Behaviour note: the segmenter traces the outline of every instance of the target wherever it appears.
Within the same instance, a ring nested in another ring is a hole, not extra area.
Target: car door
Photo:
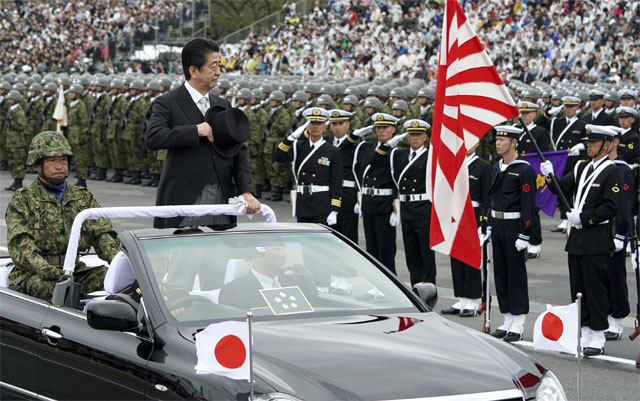
[[[42,326],[41,346],[39,356],[38,370],[39,390],[41,396],[57,399],[107,399],[111,400],[122,399],[131,400],[144,399],[147,359],[154,345],[148,338],[129,333],[94,329],[89,326],[85,314],[79,311],[64,307],[51,306]]]
[[[44,301],[3,287],[0,291],[0,399],[12,399],[25,397],[32,398],[37,397],[38,390],[37,385],[37,356],[41,325],[51,304]]]

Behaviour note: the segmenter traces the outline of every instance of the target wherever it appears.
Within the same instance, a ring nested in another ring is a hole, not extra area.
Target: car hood
[[[520,389],[524,391],[527,398],[533,396],[545,368],[511,345],[447,320],[434,313],[417,313],[398,315],[367,315],[256,322],[253,326],[254,350],[254,369],[256,376],[278,391],[294,395],[303,399],[384,400],[468,394]]]

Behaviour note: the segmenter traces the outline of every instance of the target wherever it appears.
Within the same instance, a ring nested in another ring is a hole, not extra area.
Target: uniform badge
[[[618,186],[616,185],[612,187],[612,191],[615,193],[619,192],[620,190]]]
[[[328,158],[323,156],[317,160],[317,164],[319,165],[330,166],[330,162],[331,162]]]
[[[411,123],[411,127],[413,128],[417,128],[419,127],[419,123],[418,121],[414,121]]]
[[[630,149],[633,149],[633,143],[630,143],[626,146]]]
[[[340,113],[338,111],[334,111],[333,113],[333,117],[335,118],[340,117]]]
[[[523,192],[527,193],[531,191],[531,187],[530,184],[524,184],[522,187]]]
[[[384,116],[380,114],[379,114],[376,119],[378,120],[376,121],[382,121],[384,120]]]
[[[627,184],[626,183],[623,187],[623,190],[626,191],[629,189],[629,185]]]
[[[319,109],[315,109],[312,111],[312,115],[317,116],[319,116],[321,113]]]

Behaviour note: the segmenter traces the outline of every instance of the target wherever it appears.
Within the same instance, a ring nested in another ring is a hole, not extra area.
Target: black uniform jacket
[[[627,163],[620,156],[613,162],[619,168],[622,175],[622,197],[618,209],[616,219],[616,228],[615,235],[618,239],[626,242],[631,233],[630,226],[630,220],[637,211],[637,202],[635,178],[633,172]]]
[[[297,194],[296,207],[296,215],[300,217],[307,217],[328,215],[332,211],[338,212],[341,204],[343,167],[340,149],[322,139],[314,144],[317,149],[312,152],[309,139],[292,141],[286,138],[273,152],[273,160],[284,163],[293,162],[294,172],[298,186],[329,186],[329,191],[323,192],[315,192],[305,191]]]
[[[535,124],[529,128],[529,129],[535,141],[542,152],[552,150],[550,134],[548,130]],[[536,153],[536,149],[534,143],[529,135],[525,131],[519,139],[517,146],[518,153],[521,154],[532,153]]]
[[[568,150],[575,145],[579,144],[586,135],[585,123],[577,118],[568,126],[566,117],[561,117],[559,118],[554,118],[551,122],[551,138],[552,142],[555,146],[556,150]],[[582,151],[580,156],[569,156],[566,164],[564,174],[568,173],[575,165],[578,160],[586,158],[586,152]]]
[[[355,182],[355,179],[352,166],[353,165],[355,150],[360,140],[361,139],[350,134],[339,144],[340,153],[342,160],[342,166],[343,170],[342,175],[342,180]],[[347,186],[343,186],[342,201],[342,207],[347,210],[353,210],[353,207],[357,201],[357,185],[353,187]],[[326,138],[327,142],[332,143],[333,137],[331,136]]]
[[[617,209],[621,202],[623,186],[623,178],[619,168],[612,162],[588,185],[582,189],[581,194],[588,189],[588,193],[582,207],[580,216],[581,228],[571,227],[569,237],[565,249],[568,253],[576,255],[585,255],[606,254],[614,250],[612,226],[612,221],[617,213]],[[575,166],[573,170],[558,180],[560,186],[563,192],[573,194],[573,200],[577,195],[579,182],[585,169],[589,167],[590,161],[580,161]],[[547,186],[552,192],[557,193],[553,185]]]
[[[426,148],[422,147],[410,162],[409,157],[411,149],[407,148],[401,149],[393,149],[391,155],[392,171],[393,177],[400,195],[415,195],[426,194],[426,187],[428,152]],[[410,220],[423,219],[430,219],[431,211],[431,202],[426,200],[406,201],[400,201],[400,215],[402,219]]]
[[[535,172],[528,162],[521,159],[516,159],[508,165],[504,171],[500,171],[501,161],[493,167],[492,183],[489,195],[490,197],[490,209],[494,211],[503,212],[520,212],[519,225],[519,233],[518,237],[523,240],[529,241],[533,216],[535,212],[535,203],[536,187]],[[493,218],[490,215],[489,220],[491,226]]]
[[[630,165],[637,165],[640,161],[640,136],[638,132],[633,130],[633,128],[631,128],[623,133],[621,139],[618,149],[618,152],[622,158]]]
[[[479,224],[481,219],[486,219],[487,217],[489,206],[489,192],[491,188],[492,180],[493,167],[490,162],[474,154],[468,161],[469,183],[470,197],[472,202],[476,202],[478,206],[474,206],[474,211],[476,214],[476,223]]]
[[[247,158],[246,146],[242,145],[234,157],[224,157],[215,144],[198,135],[196,125],[204,122],[204,117],[192,99],[186,87],[182,86],[158,98],[155,102],[153,112],[148,124],[146,135],[147,147],[152,150],[168,149],[165,165],[157,190],[156,205],[193,205],[207,182],[219,182],[225,197],[230,198],[242,193],[249,192],[251,187],[251,176]],[[155,228],[178,227],[182,217],[164,219],[154,219]],[[230,108],[229,102],[217,96],[209,95],[211,108],[223,110]]]
[[[393,201],[397,196],[397,190],[392,178],[390,168],[390,149],[387,145],[383,144],[378,145],[378,141],[372,142],[367,141],[359,144],[356,149],[354,159],[354,172],[359,184],[360,189],[367,188],[386,190],[392,191],[389,195],[368,195],[362,194],[362,212],[366,214],[385,214],[393,212]]]
[[[604,126],[611,125],[615,125],[613,116],[605,112],[604,108],[602,108],[599,113],[595,119],[593,119],[593,112],[590,113],[583,118],[584,123],[587,124],[600,125]]]

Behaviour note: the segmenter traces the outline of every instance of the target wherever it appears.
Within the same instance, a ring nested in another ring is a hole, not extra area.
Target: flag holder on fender
[[[580,401],[580,372],[581,348],[581,329],[580,331],[581,323],[581,303],[582,293],[577,293],[577,298],[576,303],[577,301],[578,317],[578,325],[577,352],[577,397],[578,401]]]

